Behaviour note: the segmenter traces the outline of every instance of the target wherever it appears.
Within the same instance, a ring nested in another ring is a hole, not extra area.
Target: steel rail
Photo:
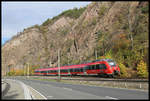
[[[71,76],[68,77],[62,76],[62,78],[60,79],[65,80],[74,80],[87,81],[110,81],[123,82],[149,82],[149,80],[147,79],[125,79],[111,78],[105,78],[91,77],[72,77],[74,76],[70,77]],[[36,77],[44,79],[57,79],[57,76],[36,76]],[[35,77],[34,75],[33,77]]]

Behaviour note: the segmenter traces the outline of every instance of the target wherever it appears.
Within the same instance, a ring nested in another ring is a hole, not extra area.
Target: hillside
[[[28,63],[32,68],[49,67],[53,67],[57,66],[57,53],[59,48],[61,51],[61,65],[72,64],[77,64],[86,61],[95,60],[97,54],[97,59],[103,58],[103,57],[107,58],[111,58],[115,60],[121,66],[125,67],[128,74],[125,76],[131,77],[135,76],[136,77],[138,76],[137,69],[138,65],[141,60],[148,65],[148,50],[149,46],[148,41],[148,26],[149,22],[148,19],[149,17],[148,2],[120,2],[93,2],[86,7],[78,9],[76,8],[62,12],[61,14],[51,19],[47,19],[43,24],[31,26],[30,28],[24,29],[24,31],[19,33],[15,36],[9,41],[2,46],[2,73],[5,74],[7,70],[16,69],[23,69]]]

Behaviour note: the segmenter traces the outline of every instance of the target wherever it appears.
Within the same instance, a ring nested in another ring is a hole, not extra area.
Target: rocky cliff
[[[74,9],[66,11],[55,17],[46,21],[41,25],[35,25],[31,27],[26,29],[22,32],[19,33],[15,36],[9,41],[2,46],[2,73],[5,73],[6,69],[11,68],[22,68],[28,63],[34,66],[45,67],[53,66],[51,67],[57,66],[57,55],[58,49],[60,49],[61,55],[61,65],[70,64],[74,64],[82,62],[96,59],[95,54],[97,53],[97,57],[104,56],[111,49],[113,57],[117,60],[117,55],[118,57],[122,49],[122,56],[124,60],[129,59],[128,57],[131,53],[127,50],[134,50],[131,52],[135,52],[134,48],[140,55],[143,54],[144,56],[144,61],[149,61],[147,56],[148,52],[148,43],[144,40],[148,40],[148,2],[116,2],[93,2],[86,7],[78,9]],[[138,64],[136,63],[133,65],[125,62],[123,63],[128,67],[135,66]],[[80,13],[77,17],[76,11]],[[139,49],[138,44],[141,44],[140,48]],[[70,12],[75,10],[76,12]],[[140,39],[142,41],[136,41]]]

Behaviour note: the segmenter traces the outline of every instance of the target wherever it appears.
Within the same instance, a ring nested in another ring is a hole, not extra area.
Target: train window
[[[99,64],[99,68],[101,69],[105,69],[104,68],[103,64]]]
[[[55,73],[55,70],[52,70],[51,73]]]
[[[77,69],[75,69],[75,72],[77,72]]]
[[[64,70],[59,70],[64,73],[69,71],[66,69],[62,69]]]
[[[91,66],[88,66],[88,70],[91,70]]]
[[[73,67],[72,72],[75,72],[75,69]]]
[[[85,70],[89,70],[89,66],[87,66],[86,65]]]
[[[80,68],[77,68],[77,72],[80,72]]]
[[[90,70],[94,70],[95,68],[94,64],[93,66],[92,64],[89,69]]]
[[[103,67],[101,63],[99,66],[100,69],[103,69]]]
[[[46,71],[41,71],[41,73],[46,73]]]
[[[72,69],[72,72],[76,71],[74,70],[76,69]]]
[[[75,67],[74,72],[78,72],[78,71]]]
[[[98,67],[100,67],[98,63],[96,66],[96,69],[101,69]]]
[[[101,68],[104,69],[106,69],[106,65],[105,64],[101,64]]]
[[[79,72],[79,69],[77,67],[76,72]]]
[[[73,72],[73,69],[70,69],[70,72]]]
[[[92,66],[89,66],[89,70],[92,70]]]
[[[92,64],[92,70],[96,69],[94,64],[93,66]]]
[[[90,67],[90,71],[91,70],[95,69],[93,67],[95,66],[91,65]]]
[[[83,72],[83,68],[80,68],[80,72]]]
[[[78,68],[78,72],[81,72],[81,68]]]
[[[74,72],[77,72],[77,69],[75,67]]]
[[[104,69],[107,69],[106,65],[104,63]]]
[[[112,60],[108,60],[109,65],[112,67],[116,66],[116,62]]]
[[[66,70],[65,68],[64,72],[68,72],[67,68]]]
[[[76,68],[75,67],[74,72],[80,72],[80,68]]]

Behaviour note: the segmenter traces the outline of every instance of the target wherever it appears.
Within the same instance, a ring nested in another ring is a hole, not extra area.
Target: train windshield
[[[116,62],[112,60],[108,60],[108,62],[111,67],[115,67],[116,66]]]

